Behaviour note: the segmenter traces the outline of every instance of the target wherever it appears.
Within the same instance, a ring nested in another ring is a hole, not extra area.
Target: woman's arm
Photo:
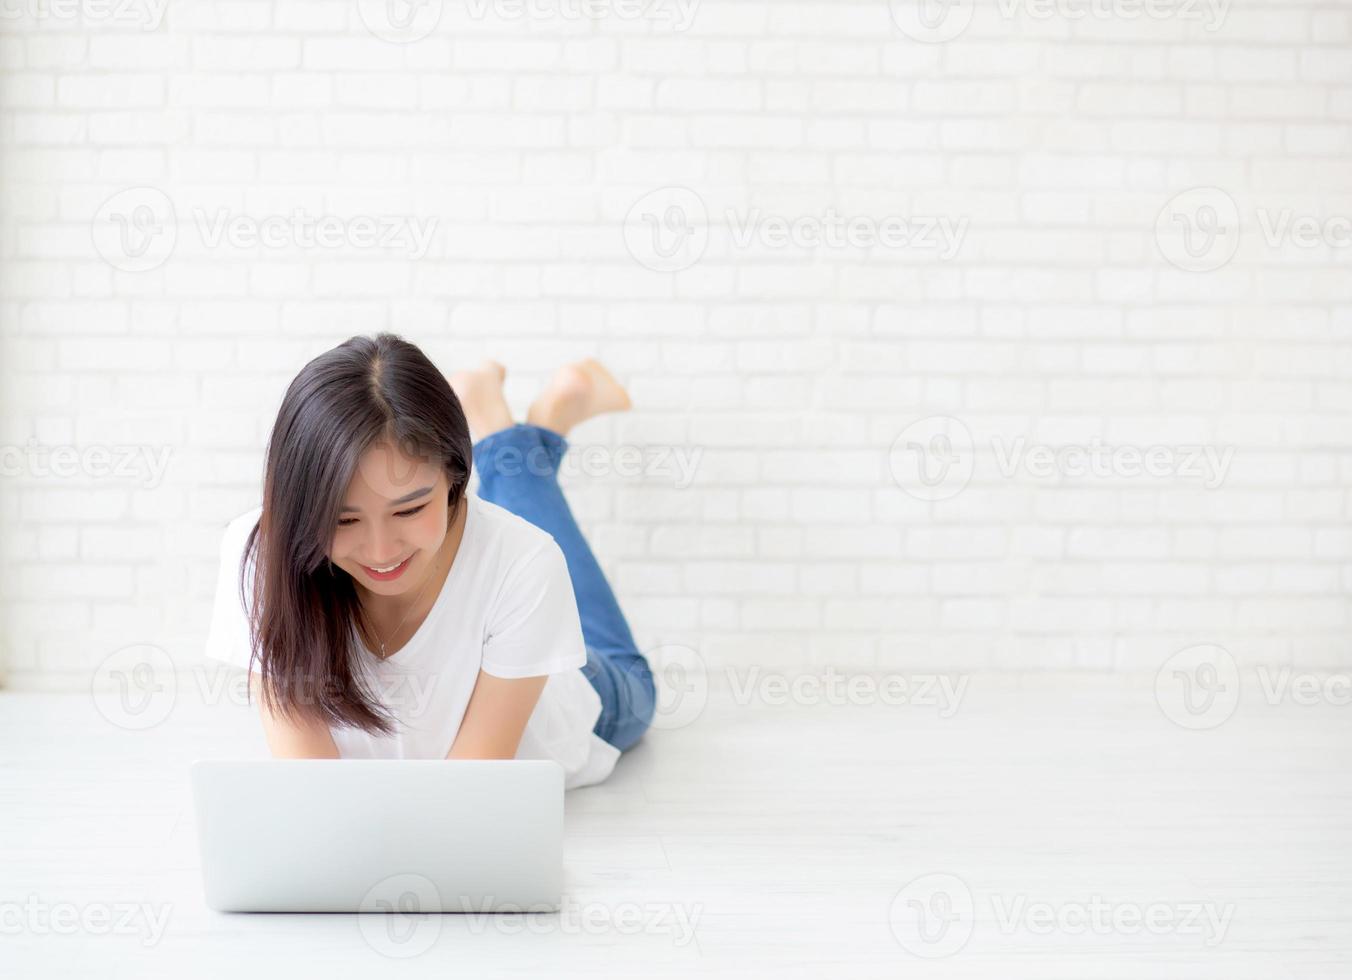
[[[480,670],[462,722],[447,759],[514,759],[526,725],[548,680],[548,675],[509,679],[497,677]]]
[[[335,743],[327,725],[322,722],[297,723],[272,713],[262,699],[259,675],[250,673],[250,689],[252,697],[258,705],[259,711],[269,748],[274,758],[301,759],[336,759],[340,757]]]

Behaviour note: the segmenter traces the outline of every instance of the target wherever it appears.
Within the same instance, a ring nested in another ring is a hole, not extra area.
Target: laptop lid
[[[551,760],[324,760],[197,761],[191,773],[207,906],[219,911],[300,912],[408,912],[557,911],[561,908],[564,770]]]

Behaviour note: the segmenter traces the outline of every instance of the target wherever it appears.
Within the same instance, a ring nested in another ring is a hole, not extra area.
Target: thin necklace
[[[439,563],[434,563],[433,568],[429,572],[423,586],[413,604],[408,608],[395,629],[389,634],[388,639],[393,639],[402,627],[412,609],[416,607],[425,593],[427,586],[436,572]],[[380,647],[380,657],[382,661],[387,659],[386,648],[386,640],[381,640],[377,634]],[[448,527],[448,535],[450,530]]]

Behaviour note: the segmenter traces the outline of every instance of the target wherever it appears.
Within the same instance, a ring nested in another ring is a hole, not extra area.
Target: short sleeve
[[[249,669],[251,648],[247,608],[240,596],[240,563],[248,536],[261,513],[260,507],[230,522],[222,535],[215,594],[205,650],[206,658],[222,661],[244,669]],[[251,596],[253,563],[251,562],[244,586],[244,598]]]
[[[504,581],[489,617],[480,667],[488,674],[506,679],[552,674],[585,666],[587,658],[575,596],[564,556],[557,543],[551,540],[513,568]]]

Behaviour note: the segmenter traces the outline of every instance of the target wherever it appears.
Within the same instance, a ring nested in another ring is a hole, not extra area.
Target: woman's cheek
[[[346,559],[350,548],[350,528],[342,527],[335,532],[329,553],[329,559],[334,562]]]
[[[447,526],[445,516],[432,511],[419,515],[419,538],[425,545],[436,542],[444,535]]]

